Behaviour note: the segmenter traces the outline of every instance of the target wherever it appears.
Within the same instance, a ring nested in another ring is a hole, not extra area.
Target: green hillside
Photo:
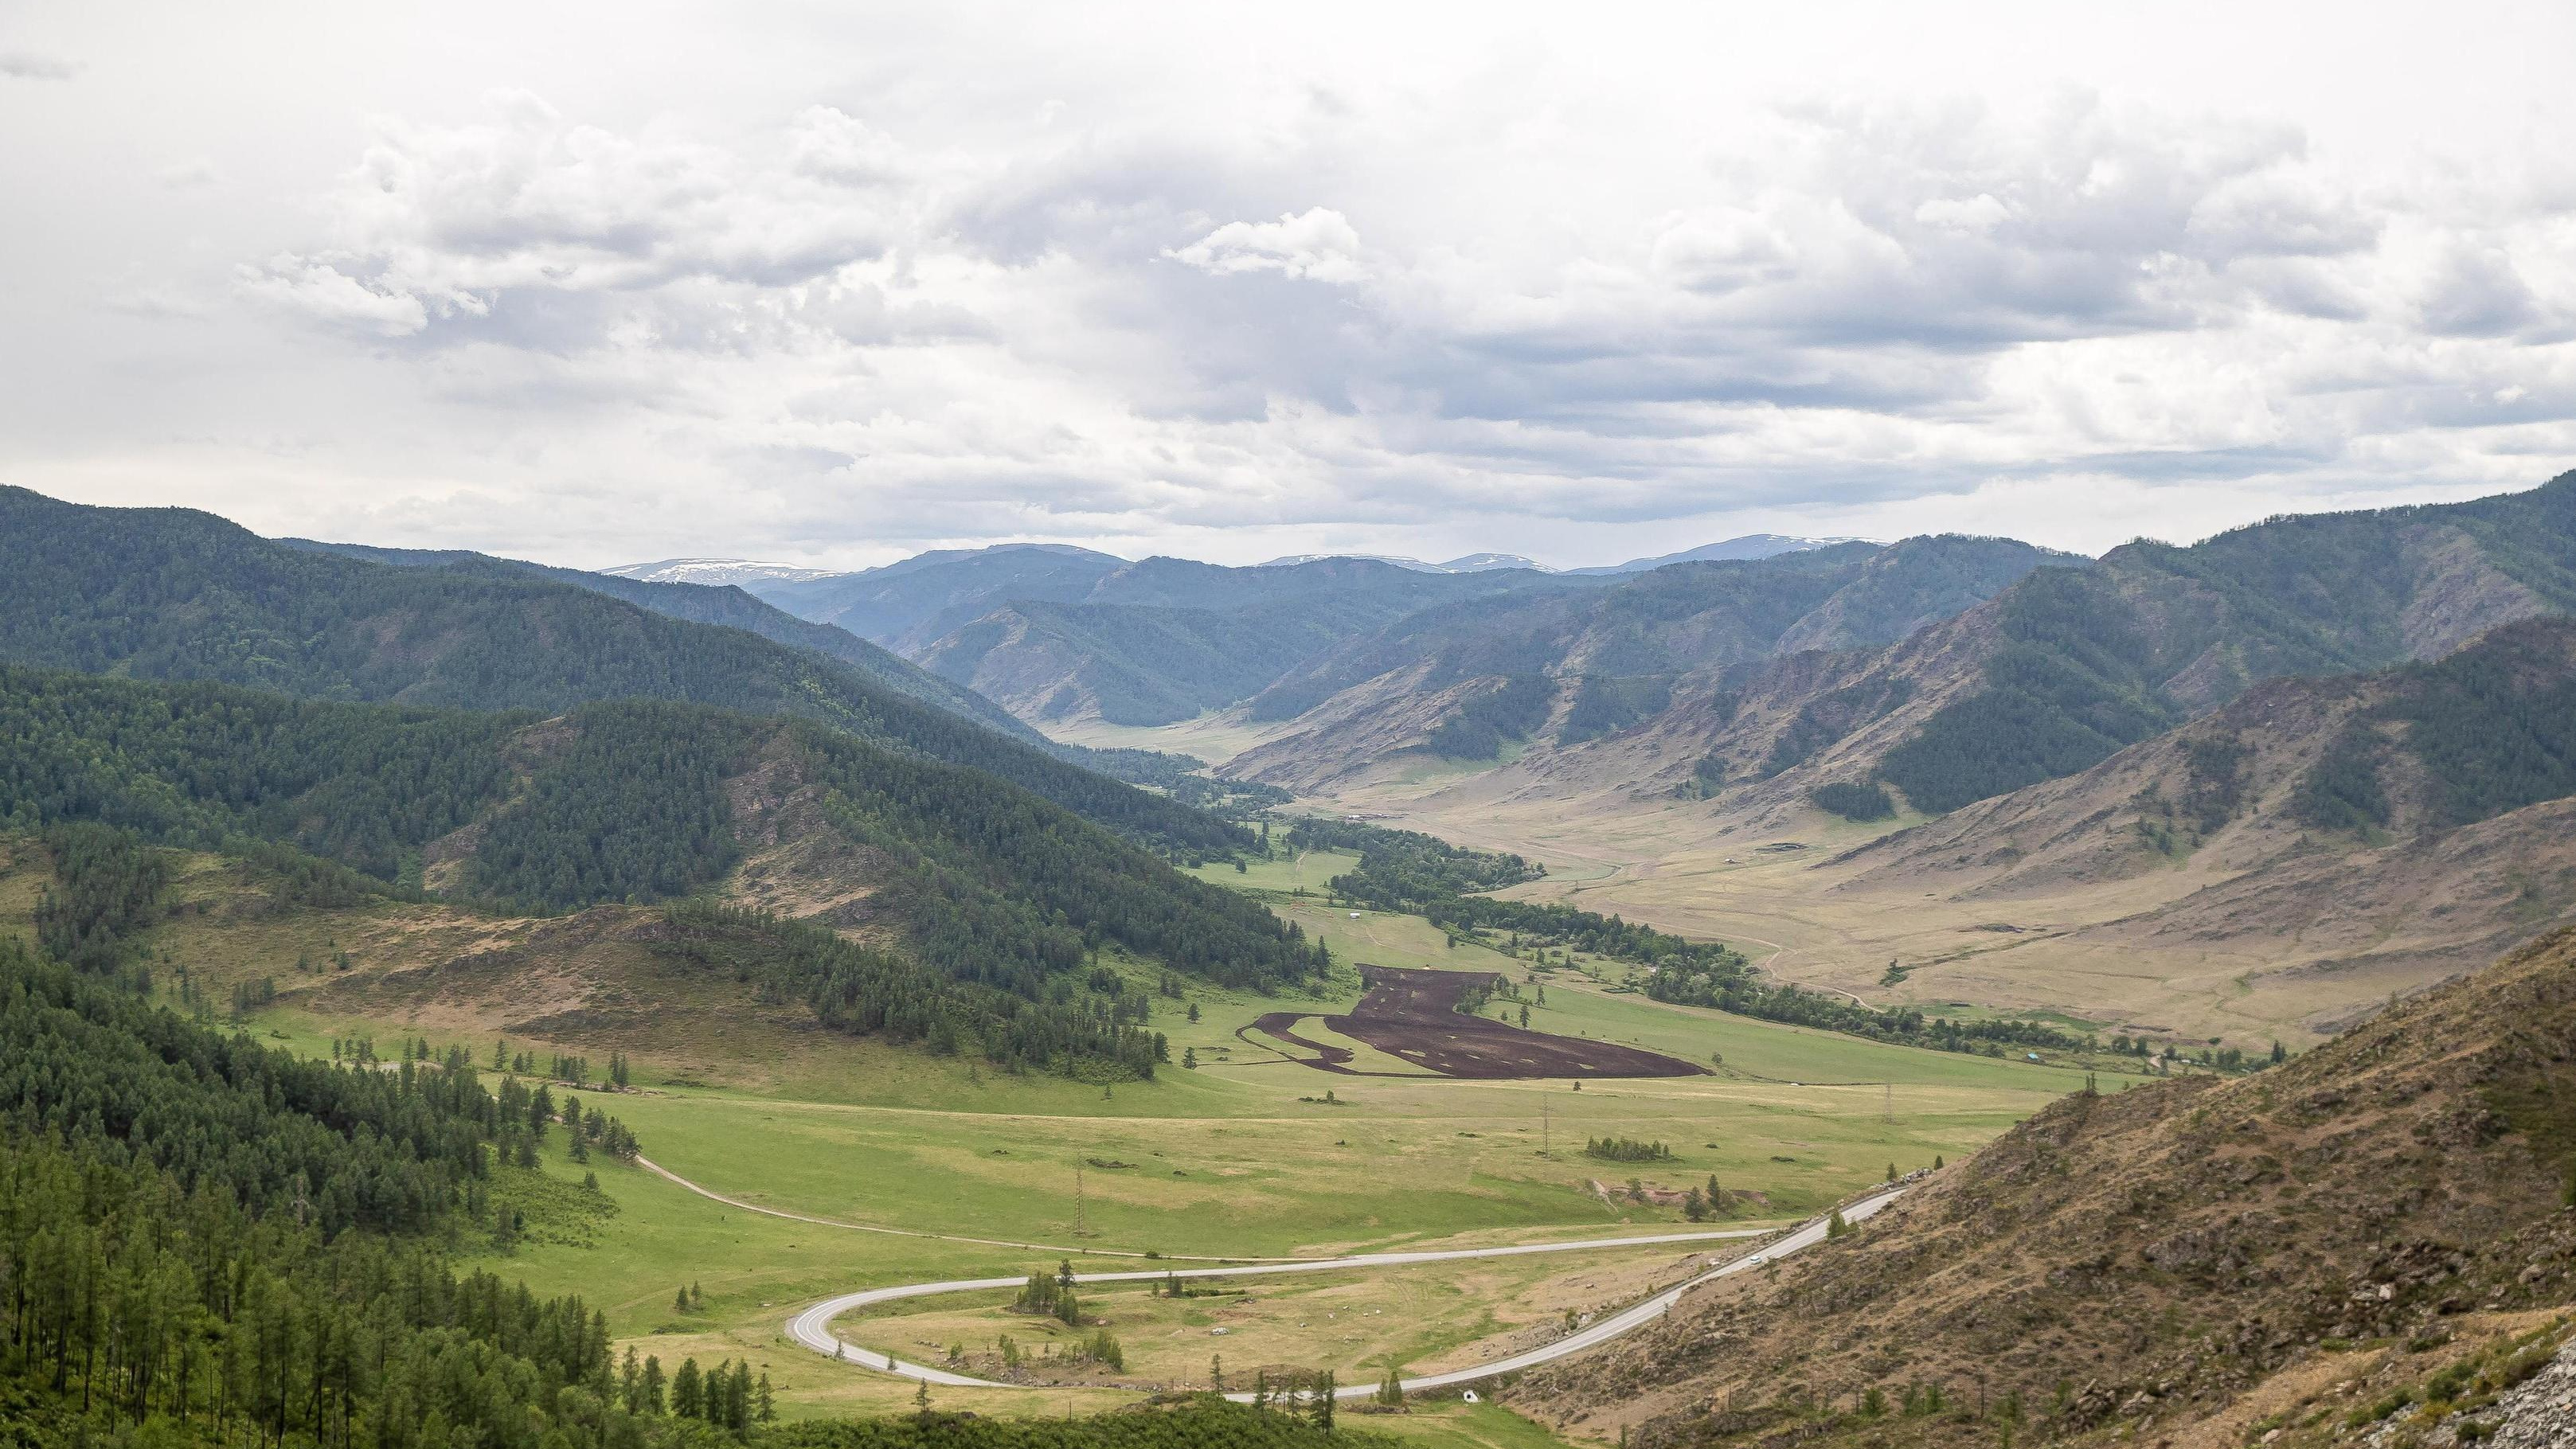
[[[2443,654],[2489,627],[2540,612],[2576,609],[2576,472],[2534,490],[2458,504],[2273,519],[2185,548],[2141,542],[2113,551],[2091,570],[2043,570],[2000,599],[1991,619],[1998,643],[1983,662],[1979,686],[1939,711],[1882,759],[1878,771],[1918,808],[1935,812],[2091,766],[2117,750],[2221,704],[2264,677],[2360,671]]]
[[[586,704],[556,718],[305,701],[213,684],[163,685],[0,666],[0,730],[16,743],[0,760],[0,820],[20,829],[93,821],[164,842],[212,849],[265,841],[338,862],[384,885],[542,911],[686,896],[713,884],[746,856],[734,783],[753,773],[779,803],[762,825],[767,847],[820,836],[849,858],[836,872],[866,883],[871,907],[900,925],[905,958],[1033,1002],[1104,945],[1239,985],[1300,979],[1320,964],[1295,933],[1252,902],[1182,875],[1131,842],[995,777],[878,745],[819,725],[654,700]],[[424,868],[434,854],[452,873]]]
[[[694,702],[759,714],[803,716],[931,758],[990,772],[1118,830],[1185,852],[1222,851],[1242,844],[1243,832],[1201,811],[1085,770],[893,689],[851,664],[732,629],[673,619],[594,591],[517,571],[403,567],[287,547],[195,510],[90,508],[0,488],[0,531],[20,544],[0,575],[0,661],[157,679],[218,681],[311,698],[473,709],[561,710],[595,700],[634,698]]]

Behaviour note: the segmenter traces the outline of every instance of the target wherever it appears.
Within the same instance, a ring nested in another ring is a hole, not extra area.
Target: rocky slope
[[[2127,749],[2085,772],[1992,798],[1853,850],[1837,863],[1859,868],[1832,887],[1840,895],[1922,894],[1994,903],[2003,914],[2021,901],[2063,901],[2112,884],[2171,882],[2169,890],[2120,918],[2069,929],[2060,945],[2103,944],[2143,950],[2268,947],[2272,970],[2403,976],[2420,981],[2466,970],[2576,914],[2576,645],[2576,621],[2550,617],[2507,626],[2433,666],[2260,684],[2208,717]],[[2359,814],[2336,791],[2358,794],[2376,814]]]
[[[1930,814],[2081,772],[2128,747],[2216,709],[2265,679],[2366,670],[2442,656],[2506,622],[2576,611],[2576,472],[2534,490],[2457,504],[2275,519],[2184,548],[2142,542],[2114,550],[2090,568],[2037,567],[1989,599],[1874,648],[1849,648],[1852,630],[1803,633],[1780,646],[1841,652],[1750,660],[1718,656],[1676,684],[1668,707],[1625,727],[1620,748],[1530,752],[1487,788],[1496,795],[1718,794],[1725,819],[1759,830],[1779,825],[1819,784],[1879,780]],[[1303,743],[1285,737],[1229,768],[1305,788],[1341,788],[1356,778],[1348,765],[1308,756],[1330,743],[1316,733]]]
[[[1733,722],[1750,684],[1795,691],[1817,668],[1807,656],[1886,644],[1969,610],[2044,564],[2081,562],[2009,540],[1927,536],[1887,546],[1851,543],[1751,560],[1673,565],[1584,594],[1529,595],[1503,604],[1480,601],[1424,610],[1301,664],[1251,702],[1254,719],[1294,719],[1284,736],[1228,766],[1234,774],[1294,788],[1319,788],[1422,744],[1440,717],[1422,707],[1428,696],[1515,677],[1538,676],[1554,682],[1555,705],[1527,731],[1529,769],[1546,769],[1558,754],[1608,736],[1643,735],[1658,742],[1657,762],[1677,762],[1685,779],[1715,731]],[[1355,742],[1346,725],[1355,718],[1428,720],[1412,735],[1381,730]]]
[[[1510,1392],[1515,1406],[1576,1432],[1653,1449],[1684,1445],[1993,1445],[2014,1440],[2208,1446],[2410,1442],[2461,1409],[2482,1410],[2545,1367],[2557,1343],[2548,1328],[2576,1297],[2576,1211],[2565,1206],[2576,1153],[2576,937],[2561,935],[2358,1027],[2347,1037],[2250,1079],[2179,1078],[2108,1096],[2074,1095],[1921,1185],[1846,1240],[1693,1293],[1659,1326],[1607,1353],[1538,1372]]]

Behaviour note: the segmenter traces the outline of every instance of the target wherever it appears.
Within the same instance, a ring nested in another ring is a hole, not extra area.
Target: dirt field
[[[1349,1015],[1321,1017],[1324,1027],[1443,1077],[1490,1080],[1541,1078],[1646,1078],[1706,1075],[1705,1069],[1680,1059],[1641,1049],[1520,1029],[1455,1009],[1472,990],[1498,983],[1500,978],[1477,972],[1406,969],[1361,965],[1369,990]],[[1295,1027],[1307,1014],[1267,1013],[1237,1035],[1256,1031],[1318,1054],[1304,1064],[1341,1075],[1372,1076],[1404,1075],[1354,1068],[1352,1051],[1297,1035]]]

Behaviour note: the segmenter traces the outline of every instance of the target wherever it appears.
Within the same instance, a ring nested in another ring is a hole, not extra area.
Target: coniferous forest
[[[734,629],[677,619],[524,569],[400,566],[269,542],[215,516],[182,509],[91,509],[0,486],[0,533],[17,545],[0,580],[0,661],[161,680],[223,682],[317,700],[384,702],[483,711],[531,709],[552,712],[611,698],[691,702],[820,721],[913,754],[990,773],[1120,832],[1172,851],[1220,854],[1250,843],[1241,828],[1188,805],[1110,778],[894,689],[846,661]]]
[[[146,918],[165,869],[147,843],[241,854],[315,903],[420,893],[424,849],[471,824],[476,836],[454,894],[498,910],[555,912],[606,902],[673,902],[711,885],[741,858],[724,782],[759,762],[802,782],[824,827],[867,857],[875,906],[899,926],[901,967],[836,958],[832,969],[780,964],[781,993],[813,1005],[836,1027],[980,1049],[1013,1066],[1150,1075],[1157,1053],[1127,1025],[1145,1013],[1082,985],[1096,953],[1111,948],[1229,984],[1267,989],[1304,980],[1324,965],[1323,953],[1254,901],[1180,874],[1139,846],[998,778],[905,753],[811,722],[764,720],[701,706],[643,700],[583,706],[555,719],[302,701],[214,684],[163,685],[0,667],[0,729],[23,746],[0,757],[0,823],[47,832],[64,885],[40,911],[50,950],[64,959],[108,965],[115,935]],[[772,942],[786,964],[806,959],[793,936]]]

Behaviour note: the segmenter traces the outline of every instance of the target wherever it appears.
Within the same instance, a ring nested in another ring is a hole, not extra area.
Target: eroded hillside
[[[2498,1387],[2516,1335],[2548,1323],[2576,1297],[2576,1211],[2567,1207],[2576,1152],[2576,938],[2562,935],[2359,1027],[2346,1038],[2250,1079],[2185,1078],[2061,1102],[1923,1184],[1845,1240],[1693,1293],[1660,1325],[1598,1357],[1540,1371],[1512,1392],[1516,1406],[1592,1436],[1625,1431],[1631,1445],[1993,1445],[2012,1433],[2047,1442],[2206,1445],[2330,1443],[2364,1424],[2403,1423],[2425,1399],[2471,1400]]]

